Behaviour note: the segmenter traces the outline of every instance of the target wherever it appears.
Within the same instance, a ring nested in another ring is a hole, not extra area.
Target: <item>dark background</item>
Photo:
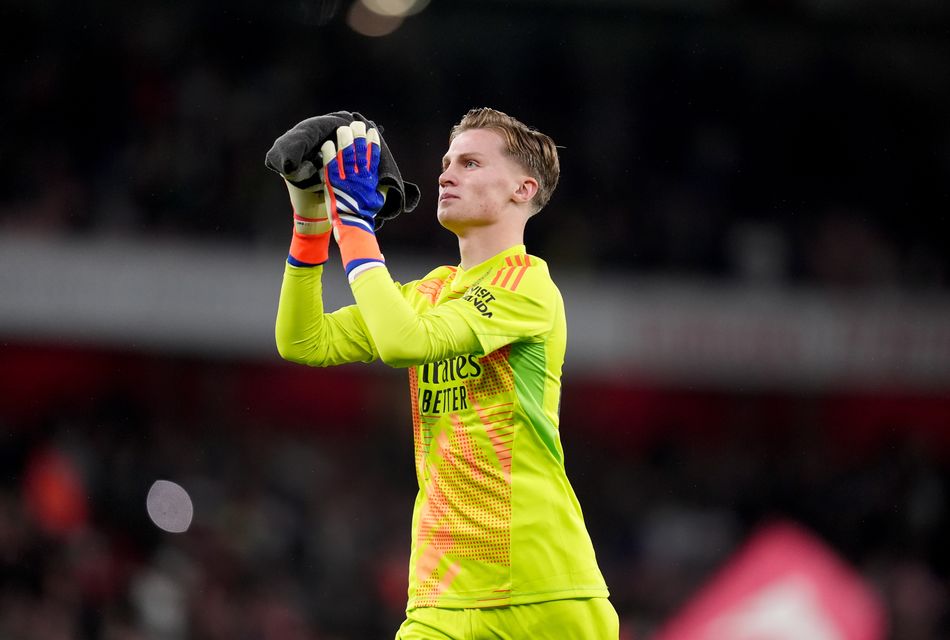
[[[12,237],[187,242],[285,254],[290,224],[284,186],[262,164],[272,140],[304,117],[343,108],[361,111],[381,124],[406,178],[421,184],[423,204],[379,232],[383,247],[438,263],[457,261],[454,239],[433,220],[436,180],[450,127],[471,107],[493,105],[548,133],[561,145],[562,181],[548,209],[528,225],[528,248],[568,273],[661,278],[783,291],[806,288],[830,295],[919,295],[946,302],[950,275],[950,8],[943,2],[699,2],[434,2],[386,37],[368,38],[347,26],[350,2],[211,2],[176,5],[145,2],[7,2],[1,10],[0,233]],[[15,638],[389,638],[402,618],[414,483],[405,374],[374,366],[315,372],[264,358],[141,350],[133,345],[84,343],[7,333],[0,326],[0,636]],[[926,639],[950,636],[948,475],[950,380],[930,386],[751,388],[587,372],[565,380],[561,425],[568,471],[579,497],[627,637],[649,637],[758,525],[778,517],[794,518],[816,532],[866,577],[885,601],[893,638]],[[144,493],[159,476],[183,483],[196,501],[196,525],[185,535],[162,534],[144,514]],[[47,485],[50,455],[67,469]]]
[[[435,2],[387,37],[367,38],[346,27],[344,2],[202,3],[182,6],[147,3],[23,3],[5,8],[2,122],[4,221],[9,225],[41,226],[52,232],[175,234],[254,243],[285,238],[286,224],[275,211],[282,186],[259,167],[274,137],[305,117],[339,108],[360,110],[382,123],[405,173],[424,187],[428,205],[386,233],[401,248],[454,248],[450,237],[431,225],[431,205],[448,129],[470,107],[492,105],[550,133],[562,147],[563,180],[545,220],[530,226],[532,244],[556,253],[564,265],[741,277],[729,240],[751,223],[767,226],[789,249],[778,275],[785,281],[828,284],[946,287],[950,156],[950,51],[947,8],[941,3],[843,3],[830,15],[804,2],[698,4],[691,12],[629,2]]]

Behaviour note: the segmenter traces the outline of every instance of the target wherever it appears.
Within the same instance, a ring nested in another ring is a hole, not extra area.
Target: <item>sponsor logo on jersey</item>
[[[481,376],[483,369],[477,357],[473,355],[467,355],[418,366],[419,396],[419,410],[421,414],[436,415],[449,412],[459,412],[469,408],[467,393],[464,381]]]
[[[490,318],[494,315],[489,306],[489,304],[497,298],[488,290],[478,284],[474,284],[468,290],[462,300],[471,302],[483,317]]]

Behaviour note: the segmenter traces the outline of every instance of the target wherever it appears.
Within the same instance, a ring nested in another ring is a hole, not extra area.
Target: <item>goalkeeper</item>
[[[375,235],[377,217],[393,201],[406,208],[402,179],[380,181],[380,159],[392,159],[374,124],[359,117],[328,136],[317,135],[320,118],[305,121],[277,140],[267,162],[285,177],[294,211],[295,228],[281,289],[276,326],[277,349],[286,360],[320,367],[374,359],[408,370],[418,491],[413,513],[407,615],[395,638],[617,639],[619,626],[577,500],[566,476],[558,428],[560,381],[566,342],[564,304],[543,260],[525,252],[524,224],[548,202],[559,178],[559,162],[553,140],[498,110],[472,109],[451,131],[449,148],[442,159],[437,212],[439,223],[459,238],[460,265],[438,267],[420,279],[400,286],[390,276]],[[356,304],[325,314],[321,284],[331,233],[336,240]]]

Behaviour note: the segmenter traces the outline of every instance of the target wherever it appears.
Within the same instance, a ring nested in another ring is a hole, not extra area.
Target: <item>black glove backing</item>
[[[265,166],[287,178],[291,184],[304,189],[320,181],[322,162],[320,155],[321,145],[328,140],[335,140],[337,127],[348,125],[356,120],[366,123],[367,129],[380,127],[357,112],[338,111],[304,120],[278,138],[266,155]],[[420,201],[420,190],[416,184],[403,180],[399,169],[385,140],[381,137],[380,146],[379,185],[389,187],[384,205],[376,217],[378,227],[382,222],[397,217],[400,213],[412,211]]]

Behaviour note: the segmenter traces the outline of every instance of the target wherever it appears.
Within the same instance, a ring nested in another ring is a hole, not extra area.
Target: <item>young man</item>
[[[438,267],[419,280],[399,286],[388,273],[375,238],[373,219],[385,200],[378,186],[379,134],[359,122],[337,129],[337,145],[327,141],[322,147],[324,191],[304,191],[287,182],[295,212],[295,232],[282,284],[276,331],[279,353],[288,360],[318,367],[378,359],[409,372],[418,492],[413,517],[407,618],[395,638],[617,639],[618,624],[574,493],[566,477],[558,427],[560,380],[567,336],[563,302],[543,260],[524,252],[524,224],[548,202],[559,178],[559,161],[552,139],[505,114],[488,108],[472,110],[452,129],[439,180],[438,221],[459,238],[460,265]],[[332,227],[356,303],[326,315],[321,300],[321,277]]]

